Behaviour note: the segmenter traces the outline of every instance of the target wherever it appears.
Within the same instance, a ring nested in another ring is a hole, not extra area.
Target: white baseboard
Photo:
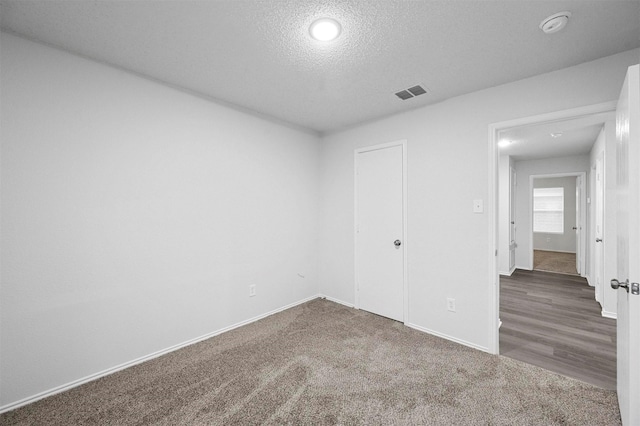
[[[133,366],[153,359],[177,350],[194,344],[242,326],[246,325],[277,313],[307,302],[324,296],[318,295],[314,295],[252,318],[189,340],[121,364],[56,387],[22,399],[0,407],[0,414],[34,402],[39,400],[65,391]]]
[[[488,348],[460,339],[441,333],[410,323],[406,323],[405,325],[412,328],[435,336],[440,337],[445,339],[471,348],[480,350],[488,353],[492,353]]]
[[[515,269],[519,269],[529,271],[533,271],[533,267],[531,266],[521,266],[517,265],[516,264]]]
[[[510,276],[514,273],[517,268],[515,265],[509,272],[500,271],[499,274],[499,275],[506,276]]]
[[[320,294],[318,297],[323,298],[330,301],[346,306],[350,308],[354,308],[355,306],[354,304],[342,301],[343,300],[336,299],[332,297]]]
[[[610,312],[603,310],[602,309],[601,314],[602,316],[606,318],[617,319],[617,313],[613,312]]]
[[[588,285],[592,287],[595,287],[594,283],[593,285],[591,281],[590,275],[586,274],[582,276],[587,280]]]

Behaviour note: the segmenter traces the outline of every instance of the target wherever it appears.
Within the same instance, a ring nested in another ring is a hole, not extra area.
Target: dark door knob
[[[401,245],[401,241],[399,240],[395,240],[394,243],[395,246],[398,247]]]

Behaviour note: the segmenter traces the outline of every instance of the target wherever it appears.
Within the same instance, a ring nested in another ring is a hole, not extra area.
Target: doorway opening
[[[586,232],[588,227],[586,221],[587,216],[586,191],[586,172],[531,175],[529,180],[530,194],[530,253],[532,269],[542,271],[581,276],[586,276]]]
[[[509,356],[519,352],[520,357],[511,357],[608,388],[615,387],[615,320],[603,317],[593,289],[584,277],[589,275],[589,250],[593,250],[593,232],[588,214],[590,155],[595,139],[615,109],[615,102],[498,123],[490,126],[490,202],[494,209],[491,218],[492,229],[491,268],[494,279],[494,352]],[[534,248],[546,248],[551,252],[575,251],[574,258],[575,276],[534,270]],[[540,199],[552,203],[538,208],[539,217],[535,218],[534,195],[536,187],[547,187],[551,191],[539,191]],[[591,136],[581,136],[582,144],[565,143],[573,130],[579,128]],[[601,334],[593,333],[594,340],[580,347],[581,337],[589,327],[598,329]],[[574,246],[560,246],[559,236],[567,233],[574,230],[574,238],[569,241]],[[536,186],[545,178],[551,179],[570,178],[574,183],[573,188],[558,181]],[[575,200],[573,206],[567,207],[563,200],[569,190]],[[588,370],[597,371],[596,377],[588,378]],[[585,305],[571,304],[580,299]],[[563,144],[557,141],[558,136],[564,137]],[[548,246],[539,243],[557,243]]]

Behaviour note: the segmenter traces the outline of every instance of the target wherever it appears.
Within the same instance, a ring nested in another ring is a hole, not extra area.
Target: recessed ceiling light
[[[315,39],[319,41],[331,41],[336,39],[340,35],[341,31],[341,26],[336,20],[328,18],[323,18],[315,21],[311,24],[309,31],[311,36]]]
[[[557,13],[546,18],[540,23],[539,27],[543,32],[547,34],[551,34],[559,31],[563,29],[567,25],[568,21],[571,16],[571,13],[567,11]]]
[[[551,133],[550,136],[554,138],[558,138],[562,136],[564,134],[561,132],[554,132],[556,133]]]

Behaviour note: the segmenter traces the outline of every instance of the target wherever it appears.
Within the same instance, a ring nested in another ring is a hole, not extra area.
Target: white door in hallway
[[[582,177],[578,176],[576,179],[576,224],[575,228],[576,238],[576,270],[579,275],[583,275],[581,260],[582,256],[581,237],[582,239],[582,220],[581,216],[582,206]]]
[[[617,105],[616,116],[616,131],[617,157],[616,161],[617,189],[617,275],[614,279],[623,284],[618,288],[617,345],[617,389],[623,425],[640,425],[640,295],[636,289],[640,280],[640,167],[640,90],[640,66],[636,65],[629,68]],[[612,279],[612,287],[617,287]]]
[[[510,178],[509,183],[510,187],[509,208],[509,219],[510,223],[509,230],[509,272],[513,271],[515,268],[516,233],[516,225],[515,221],[516,213],[515,209],[516,203],[516,189],[517,181],[515,168],[510,167]]]
[[[356,266],[356,307],[377,314],[399,321],[405,321],[404,296],[404,270],[405,248],[404,227],[405,155],[406,144],[402,142],[388,144],[357,150],[355,154],[356,180],[355,224]]]
[[[601,153],[597,158],[594,171],[595,177],[595,250],[594,261],[596,298],[604,308],[604,287],[605,283],[604,268],[604,246],[603,242],[604,216],[604,186],[603,163],[604,153]]]

